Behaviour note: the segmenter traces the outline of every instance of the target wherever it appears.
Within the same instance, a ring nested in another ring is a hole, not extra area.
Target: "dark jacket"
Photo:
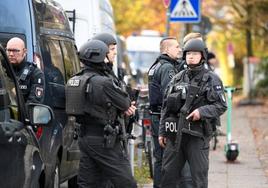
[[[21,90],[25,101],[26,103],[33,102],[38,103],[42,103],[44,99],[45,86],[44,79],[44,75],[42,71],[36,66],[36,64],[24,61],[18,65],[14,66],[13,64],[13,68],[15,73]]]
[[[150,106],[152,111],[159,111],[159,107],[161,107],[164,93],[168,84],[178,71],[176,67],[178,63],[177,61],[171,58],[167,55],[166,54],[162,54],[157,58],[155,62],[150,68],[148,72],[148,80],[149,96]]]

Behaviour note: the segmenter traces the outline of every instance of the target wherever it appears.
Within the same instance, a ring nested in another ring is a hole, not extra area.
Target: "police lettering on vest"
[[[90,87],[89,82],[90,79],[96,75],[97,74],[90,72],[85,73],[87,74],[83,74],[83,69],[82,71],[78,73],[67,82],[66,91],[66,110],[67,114],[72,115],[83,115],[85,114],[85,110],[84,108],[86,101],[86,92],[89,92]]]
[[[177,132],[177,121],[167,121],[166,119],[165,124],[165,128],[166,132],[172,133],[173,132]]]

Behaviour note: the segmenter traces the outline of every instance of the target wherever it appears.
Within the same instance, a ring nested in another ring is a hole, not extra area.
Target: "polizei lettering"
[[[165,122],[165,131],[168,132],[177,132],[177,122]]]

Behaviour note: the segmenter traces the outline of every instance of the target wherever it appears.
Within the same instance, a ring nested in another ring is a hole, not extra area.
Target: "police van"
[[[78,48],[87,40],[91,38],[96,34],[102,32],[109,33],[115,35],[115,25],[113,17],[113,9],[109,0],[55,0],[60,3],[64,10],[65,10],[70,21],[70,25],[74,33],[76,41]]]
[[[79,49],[84,42],[91,38],[98,33],[105,32],[114,35],[116,38],[116,31],[114,19],[113,8],[111,4],[110,0],[55,0],[60,3],[67,14],[70,22],[70,27],[72,28],[75,38],[76,43],[78,48]],[[122,65],[116,60],[113,67],[115,74],[118,75],[118,68]],[[122,53],[118,50],[118,54]]]
[[[40,185],[47,187],[59,187],[60,183],[69,179],[69,187],[76,187],[76,178],[79,162],[79,150],[76,137],[74,134],[75,126],[74,120],[68,118],[65,112],[65,84],[69,77],[81,69],[78,57],[73,34],[69,24],[68,19],[62,8],[59,4],[52,0],[0,0],[0,42],[4,47],[8,40],[13,37],[19,37],[25,41],[27,52],[27,61],[35,63],[45,73],[45,98],[44,103],[52,108],[55,118],[51,126],[38,126],[35,131],[40,147],[41,155],[44,166],[40,178]]]

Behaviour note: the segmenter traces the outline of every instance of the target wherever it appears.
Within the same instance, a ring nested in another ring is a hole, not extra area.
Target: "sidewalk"
[[[219,137],[219,143],[218,147],[216,151],[211,150],[210,155],[209,185],[210,188],[268,188],[268,180],[264,173],[257,155],[254,141],[253,134],[249,126],[249,120],[245,111],[243,107],[233,108],[233,115],[232,138],[237,141],[238,141],[240,149],[240,153],[237,159],[234,163],[227,163],[226,160],[224,150],[224,145],[226,142],[226,137]],[[222,118],[222,127],[225,133],[226,127],[226,113]]]
[[[233,108],[233,115],[232,138],[237,141],[238,141],[240,149],[240,153],[237,159],[234,163],[230,163],[226,162],[224,150],[224,145],[226,142],[226,137],[219,137],[219,142],[216,151],[211,150],[210,153],[209,186],[209,188],[268,188],[268,179],[265,175],[260,162],[257,155],[254,141],[253,134],[249,126],[249,120],[245,111],[243,107]],[[226,113],[222,118],[222,130],[226,133]],[[139,187],[148,188],[152,188],[152,185],[145,185]]]

